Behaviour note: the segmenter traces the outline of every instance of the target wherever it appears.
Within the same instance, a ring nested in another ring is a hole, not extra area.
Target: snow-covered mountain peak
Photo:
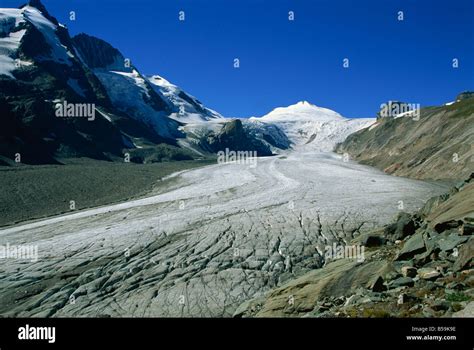
[[[291,106],[300,107],[310,106],[314,106],[316,105],[312,104],[309,102],[305,100],[301,100],[303,101],[300,101],[293,105]]]
[[[261,118],[250,118],[251,121],[259,121],[268,124],[273,124],[279,127],[287,136],[293,145],[293,147],[303,148],[307,150],[320,151],[331,151],[337,143],[342,141],[350,134],[356,131],[369,126],[375,122],[375,119],[349,119],[332,110],[317,106],[307,101],[301,101],[290,106],[277,108]]]
[[[71,66],[74,55],[69,49],[61,40],[57,32],[66,28],[60,25],[54,17],[50,16],[40,1],[31,1],[19,9],[3,8],[0,9],[0,75],[5,75],[11,78],[14,77],[13,72],[20,67],[30,66],[33,62],[26,60],[22,60],[24,56],[19,53],[21,45],[23,45],[23,37],[31,30],[39,32],[42,38],[30,39],[30,46],[37,45],[41,47],[40,51],[37,47],[26,51],[31,52],[35,52],[35,61],[51,61],[61,64]],[[41,44],[38,40],[44,39],[45,45],[41,46]]]
[[[302,120],[310,121],[314,121],[318,120],[320,121],[343,120],[344,118],[338,113],[329,109],[317,106],[307,101],[301,101],[297,103],[286,107],[280,107],[275,109],[266,115],[259,119],[263,121],[297,121],[295,120],[304,121]]]

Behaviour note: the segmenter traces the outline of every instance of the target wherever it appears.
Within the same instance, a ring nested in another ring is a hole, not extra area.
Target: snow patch
[[[107,115],[107,114],[96,108],[96,110],[103,118],[112,123],[112,121],[111,117]]]
[[[0,9],[0,75],[5,75],[14,79],[13,72],[16,68],[17,70],[18,63],[22,64],[22,61],[16,61],[17,51],[19,47],[26,30],[17,28],[19,25],[25,21],[22,15],[22,10],[18,9]]]
[[[173,137],[172,129],[175,122],[168,118],[166,112],[157,110],[149,103],[150,95],[145,81],[136,70],[131,73],[116,71],[108,71],[95,70],[95,74],[105,87],[111,100],[117,108],[126,113],[131,117],[148,125],[154,129],[156,133],[164,137]]]
[[[154,76],[148,77],[148,80],[159,95],[164,97],[165,100],[174,112],[169,117],[175,120],[186,123],[197,123],[204,121],[223,118],[220,114],[213,110],[206,107],[194,97],[188,94],[181,89],[164,78],[155,74]]]

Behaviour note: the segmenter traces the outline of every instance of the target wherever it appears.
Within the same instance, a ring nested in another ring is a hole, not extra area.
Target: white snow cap
[[[343,116],[336,112],[327,108],[319,107],[307,101],[301,101],[287,107],[276,108],[268,114],[260,118],[251,118],[251,120],[257,120],[266,123],[277,125],[287,136],[289,140],[293,143],[293,148],[298,147],[313,151],[331,151],[338,142],[342,142],[348,135],[363,128],[368,127],[375,122],[375,118],[355,119],[344,118]]]
[[[340,114],[332,110],[325,108],[317,106],[307,101],[301,101],[297,103],[286,107],[280,107],[275,109],[268,114],[260,118],[265,121],[292,120],[308,120],[312,121],[317,120],[324,121],[337,120],[344,119]]]

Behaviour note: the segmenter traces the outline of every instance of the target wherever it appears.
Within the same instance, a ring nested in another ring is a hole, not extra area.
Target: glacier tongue
[[[398,212],[397,202],[403,200],[406,210],[412,211],[429,198],[446,190],[444,185],[389,176],[377,170],[352,162],[345,162],[331,153],[292,152],[286,156],[260,158],[257,167],[233,163],[217,164],[176,174],[171,185],[158,194],[127,202],[81,211],[0,230],[0,237],[38,247],[40,259],[26,269],[22,259],[5,259],[0,276],[0,300],[28,289],[32,293],[22,294],[14,303],[0,303],[0,313],[8,317],[97,317],[107,315],[114,317],[231,317],[242,303],[265,293],[288,279],[294,279],[323,265],[325,247],[334,243],[342,245],[390,220]],[[38,288],[38,281],[48,281],[48,288]],[[71,295],[76,296],[75,303],[68,302]],[[129,259],[123,254],[131,251]],[[58,275],[71,277],[51,278]],[[185,304],[179,303],[184,295]]]

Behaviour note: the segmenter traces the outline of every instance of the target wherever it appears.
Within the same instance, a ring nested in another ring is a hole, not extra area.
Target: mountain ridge
[[[128,148],[149,147],[164,143],[179,148],[176,140],[186,136],[179,130],[181,122],[170,118],[170,114],[178,112],[169,95],[164,94],[123,57],[119,51],[103,40],[84,34],[71,38],[66,27],[51,16],[39,0],[29,2],[18,9],[0,9],[0,99],[4,101],[2,117],[5,126],[0,132],[0,157],[3,163],[12,165],[17,154],[21,155],[21,164],[61,163],[61,159],[73,157],[85,157],[103,160],[120,160]],[[64,119],[55,118],[55,101],[66,101],[73,104],[94,104],[97,116],[94,120],[94,127],[82,118]],[[194,105],[195,116],[215,117],[220,115],[209,110],[196,99],[179,90],[179,98],[187,103],[187,107]]]
[[[355,160],[367,165],[373,166],[393,175],[413,177],[419,179],[430,179],[434,180],[453,179],[461,180],[468,177],[474,170],[474,150],[471,145],[474,144],[474,99],[471,94],[464,92],[462,98],[451,104],[435,107],[422,108],[416,118],[409,115],[394,118],[390,117],[378,118],[377,122],[369,128],[361,130],[349,136],[335,148],[338,153],[345,153]]]

